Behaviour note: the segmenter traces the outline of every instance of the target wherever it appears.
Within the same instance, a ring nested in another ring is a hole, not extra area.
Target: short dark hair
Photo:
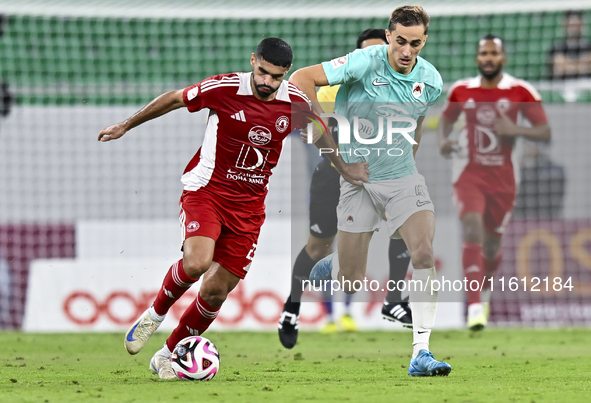
[[[499,36],[492,34],[487,34],[480,39],[477,44],[477,53],[481,42],[484,40],[490,40],[494,41],[497,40],[501,42],[501,48],[503,52],[505,52],[504,43],[504,41]]]
[[[274,37],[270,37],[262,40],[256,48],[255,56],[264,60],[274,65],[286,68],[292,66],[293,56],[293,52],[290,45],[282,39]]]
[[[412,6],[407,5],[399,7],[393,11],[390,18],[388,27],[389,31],[393,31],[398,23],[406,27],[423,25],[425,29],[424,33],[427,34],[430,20],[429,16],[422,7],[418,5]]]
[[[567,10],[564,15],[564,18],[567,19],[571,17],[579,17],[581,20],[583,17],[583,13],[581,10],[577,10],[572,9],[568,10]]]
[[[357,40],[357,49],[361,48],[362,44],[365,40],[372,39],[380,39],[387,43],[386,35],[384,29],[365,29],[359,36]]]

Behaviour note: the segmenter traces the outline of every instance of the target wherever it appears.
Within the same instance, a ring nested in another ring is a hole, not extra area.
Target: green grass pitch
[[[473,335],[465,331],[434,332],[431,338],[431,348],[436,358],[447,361],[454,367],[449,377],[425,378],[412,378],[407,375],[412,339],[412,332],[364,332],[328,335],[308,332],[301,333],[298,345],[291,351],[282,348],[275,333],[231,332],[206,334],[219,348],[221,356],[221,370],[211,382],[160,381],[148,371],[149,359],[165,340],[166,334],[158,332],[138,356],[130,356],[123,350],[123,334],[27,334],[12,332],[0,332],[0,402],[259,402],[518,402],[569,402],[588,401],[591,393],[591,329],[535,330],[514,328],[500,330],[492,329]]]

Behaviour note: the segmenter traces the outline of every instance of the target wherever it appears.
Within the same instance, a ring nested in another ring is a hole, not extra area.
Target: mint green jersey
[[[331,86],[341,84],[336,98],[335,113],[346,117],[350,124],[350,142],[345,142],[339,137],[340,154],[346,162],[368,162],[370,173],[370,181],[393,179],[417,173],[412,146],[402,132],[414,140],[415,130],[406,131],[402,128],[412,128],[420,116],[425,116],[429,108],[436,102],[442,91],[442,79],[435,67],[419,56],[416,64],[410,74],[404,75],[396,72],[388,62],[387,45],[377,45],[355,51],[347,55],[321,64]],[[358,137],[354,135],[354,116],[358,119]],[[388,137],[388,125],[393,128],[399,128]]]

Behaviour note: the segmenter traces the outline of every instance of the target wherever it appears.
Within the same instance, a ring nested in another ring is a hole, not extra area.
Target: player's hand
[[[357,186],[361,186],[364,184],[361,182],[369,182],[369,171],[367,162],[358,162],[356,163],[349,163],[344,165],[343,172],[340,172],[344,179],[350,183]]]
[[[312,137],[312,143],[308,143],[308,134],[307,130],[300,130],[300,136],[303,142],[307,144],[313,144],[317,142],[321,137],[322,136],[322,132],[315,126],[313,126]]]
[[[451,153],[459,151],[459,147],[458,142],[459,141],[455,140],[446,139],[445,141],[440,144],[439,149],[440,147],[440,154],[444,157],[448,159],[451,158]]]
[[[105,128],[99,133],[98,140],[102,142],[106,142],[112,140],[117,139],[123,136],[127,131],[124,127],[123,122],[115,125]]]
[[[512,136],[510,137],[518,136],[520,132],[519,127],[508,117],[504,111],[499,110],[500,117],[495,120],[494,127],[496,133],[501,136]]]

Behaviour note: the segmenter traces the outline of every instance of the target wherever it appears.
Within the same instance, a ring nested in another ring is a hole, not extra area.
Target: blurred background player
[[[303,116],[291,107],[302,108],[301,112],[309,111],[309,101],[296,86],[283,80],[293,61],[292,48],[280,38],[266,38],[260,43],[250,60],[253,72],[217,75],[182,90],[168,92],[156,98],[133,116],[121,123],[102,129],[98,139],[103,142],[119,138],[134,127],[185,106],[191,113],[209,107],[210,113],[203,143],[185,170],[181,180],[185,184],[180,203],[180,217],[183,229],[183,257],[170,267],[152,306],[141,315],[126,333],[124,344],[129,354],[138,354],[164,319],[171,306],[203,275],[203,280],[197,298],[185,311],[176,327],[163,346],[153,357],[149,368],[162,379],[174,378],[170,360],[171,352],[179,341],[188,336],[203,334],[215,319],[227,296],[247,274],[256,250],[260,228],[264,221],[268,180],[279,159],[284,138],[294,129],[303,127]],[[340,158],[331,153],[332,160],[345,177],[350,178],[348,171],[352,165],[346,165]],[[337,147],[329,136],[324,136],[320,141],[329,147]],[[367,179],[365,168],[361,166],[359,179]]]
[[[515,202],[516,186],[512,153],[517,137],[521,136],[534,141],[550,141],[551,134],[538,92],[527,82],[513,77],[502,71],[507,61],[502,40],[495,35],[487,35],[478,42],[476,64],[480,72],[480,76],[457,81],[450,89],[438,128],[438,139],[441,154],[446,158],[453,157],[452,178],[455,204],[458,209],[463,231],[462,263],[464,275],[469,281],[485,282],[483,292],[467,290],[468,315],[467,325],[470,330],[482,330],[487,323],[490,294],[490,280],[497,272],[502,256],[500,247],[501,237],[508,222]],[[454,124],[462,112],[466,114],[466,125],[457,141],[448,139]],[[520,112],[534,127],[517,126],[515,122]]]
[[[278,326],[279,338],[284,347],[291,348],[296,344],[298,335],[298,322],[302,293],[301,280],[307,279],[315,263],[332,252],[332,246],[337,230],[337,219],[336,210],[340,192],[339,175],[327,158],[323,156],[322,161],[318,163],[313,174],[310,189],[310,232],[307,244],[300,252],[294,264],[291,281],[291,293],[285,302]],[[350,310],[352,294],[345,294],[345,306],[344,313],[337,322],[334,317],[332,297],[327,291],[323,302],[328,318],[328,322],[320,331],[324,333],[332,333],[341,330],[354,331],[357,327]],[[412,324],[411,310],[407,301],[402,301],[400,291],[396,289],[388,292],[381,312],[385,319],[400,322],[408,326]],[[396,281],[404,279],[410,262],[410,256],[402,239],[391,239],[389,248],[390,278]],[[370,46],[387,44],[385,29],[367,29],[360,34],[357,40],[357,49],[363,49]],[[321,87],[317,93],[318,99],[325,113],[333,113],[339,85]],[[328,128],[336,142],[337,129],[336,120],[330,118]]]
[[[576,10],[570,10],[565,13],[563,25],[565,34],[564,40],[552,47],[549,53],[550,76],[554,79],[570,79],[584,77],[591,77],[591,43],[585,40],[584,35],[584,27],[583,12]]]
[[[435,322],[438,292],[431,287],[437,276],[432,246],[435,229],[434,209],[423,176],[418,173],[414,156],[420,144],[425,116],[442,92],[442,80],[434,66],[419,56],[426,42],[430,18],[421,6],[400,6],[392,12],[386,33],[389,45],[357,50],[345,56],[298,70],[290,78],[311,100],[315,112],[318,108],[315,86],[341,84],[335,104],[335,112],[354,122],[356,118],[367,119],[375,129],[382,124],[383,110],[377,108],[396,103],[405,122],[411,118],[412,126],[393,126],[398,132],[386,142],[381,131],[364,133],[374,141],[379,141],[379,148],[368,150],[358,136],[339,143],[340,153],[346,161],[366,162],[370,171],[369,181],[360,186],[350,186],[341,179],[341,192],[337,208],[338,228],[338,251],[320,260],[311,270],[310,279],[314,284],[337,280],[347,293],[355,293],[352,284],[365,281],[370,241],[375,231],[379,230],[385,216],[387,233],[390,238],[403,238],[409,250],[413,267],[412,281],[409,296],[412,309],[413,329],[412,355],[408,369],[409,376],[446,376],[453,370],[449,364],[437,361],[429,350],[430,334]]]

